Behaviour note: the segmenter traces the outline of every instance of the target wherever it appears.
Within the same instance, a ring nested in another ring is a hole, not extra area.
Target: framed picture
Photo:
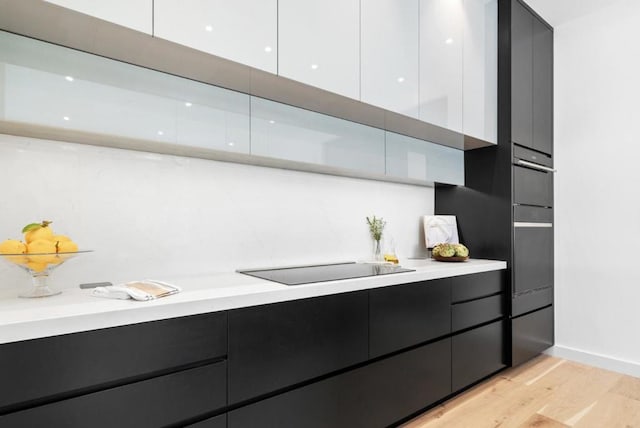
[[[456,216],[446,215],[439,215],[435,216],[424,216],[423,218],[426,247],[430,249],[441,243],[446,243],[459,244],[459,239],[457,225]]]

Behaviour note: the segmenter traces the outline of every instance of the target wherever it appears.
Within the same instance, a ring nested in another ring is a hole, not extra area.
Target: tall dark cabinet
[[[510,356],[512,365],[517,365],[533,357],[552,345],[554,340],[553,295],[554,280],[553,261],[553,29],[524,3],[518,0],[498,0],[498,145],[465,152],[465,186],[436,185],[435,213],[457,215],[461,240],[468,246],[473,257],[507,260],[511,294],[509,313]]]

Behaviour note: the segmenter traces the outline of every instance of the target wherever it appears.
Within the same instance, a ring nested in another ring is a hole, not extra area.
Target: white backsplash
[[[45,219],[54,221],[52,226],[56,232],[70,235],[82,248],[96,251],[70,261],[52,274],[51,282],[61,288],[76,287],[82,282],[121,281],[145,278],[167,279],[234,270],[241,267],[257,267],[365,259],[371,254],[371,243],[365,219],[367,215],[381,216],[388,222],[387,231],[396,241],[399,254],[404,257],[424,254],[424,241],[420,227],[421,215],[434,214],[434,192],[432,188],[348,178],[164,155],[0,135],[0,181],[2,188],[0,203],[0,240],[19,237],[24,224]],[[0,289],[12,288],[27,280],[27,274],[3,261],[0,267]]]

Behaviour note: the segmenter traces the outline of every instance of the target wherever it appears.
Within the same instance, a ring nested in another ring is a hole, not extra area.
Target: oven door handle
[[[554,227],[552,223],[536,222],[514,222],[514,228],[550,228]]]
[[[556,171],[555,169],[541,165],[531,162],[519,159],[516,164],[523,166],[528,167],[542,171],[547,172],[555,173]]]

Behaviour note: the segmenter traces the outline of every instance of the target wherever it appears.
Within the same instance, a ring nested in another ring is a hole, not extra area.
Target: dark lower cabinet
[[[366,361],[368,357],[368,292],[348,293],[229,311],[229,351],[228,355],[229,371],[229,403],[234,404],[336,371]]]
[[[493,296],[457,304],[452,305],[451,309],[452,313],[452,331],[455,332],[468,328],[503,317],[506,313],[505,308],[504,296],[502,294]]]
[[[451,278],[451,302],[456,303],[476,299],[493,295],[504,292],[505,288],[505,270],[499,270],[467,275],[459,276]]]
[[[264,400],[235,410],[228,414],[228,428],[262,427],[267,428],[322,428],[361,427],[366,428],[385,427],[418,411],[449,395],[451,391],[451,338],[439,341],[300,388]]]
[[[227,313],[221,312],[123,326],[0,345],[0,378],[3,385],[0,389],[0,410],[9,410],[17,404],[39,404],[40,400],[102,386],[128,382],[137,378],[226,355],[227,349]]]
[[[194,417],[211,412],[226,405],[226,362],[216,363],[118,387],[113,388],[5,415],[0,417],[0,426],[4,428],[30,428],[37,427],[60,428],[146,428],[155,428],[177,424]],[[10,389],[6,383],[3,388]]]
[[[506,322],[502,320],[466,332],[452,337],[452,391],[457,391],[505,367],[507,362],[504,344]]]
[[[451,330],[451,316],[449,308],[451,297],[451,279],[442,279],[377,289],[370,292],[369,314],[370,320],[370,353],[371,357],[381,356],[404,348],[412,346],[449,334]]]
[[[553,305],[512,319],[512,365],[516,366],[538,355],[543,351],[553,345],[554,341],[554,320]]]

